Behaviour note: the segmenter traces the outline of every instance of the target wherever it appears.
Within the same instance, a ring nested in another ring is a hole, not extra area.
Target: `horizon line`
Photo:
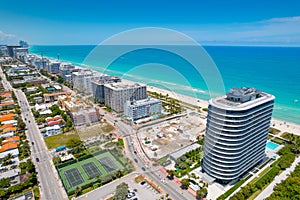
[[[300,43],[299,45],[287,45],[273,44],[275,45],[269,44],[255,44],[251,45],[247,44],[201,44],[199,43],[200,46],[207,46],[226,47],[293,47],[298,48],[300,47]],[[29,46],[29,48],[33,46],[98,46],[102,44],[33,44]],[[175,46],[192,46],[194,45],[176,44],[162,44],[162,46],[172,45]],[[130,46],[131,44],[109,44],[111,45],[106,45],[109,46]],[[156,44],[154,45],[150,45],[153,46],[160,46],[160,44]],[[133,44],[135,46],[139,46],[139,44]],[[144,45],[148,46],[147,44],[140,44],[142,46]],[[0,46],[3,45],[5,46],[7,44],[0,44]]]

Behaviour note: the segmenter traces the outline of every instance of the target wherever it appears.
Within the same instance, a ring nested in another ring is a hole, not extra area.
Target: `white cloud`
[[[0,44],[4,44],[15,43],[17,42],[17,37],[15,35],[6,33],[0,30]]]
[[[207,42],[211,42],[218,43],[218,41],[226,42],[239,43],[250,43],[261,44],[294,45],[300,46],[300,16],[295,16],[293,17],[273,18],[259,21],[244,23],[219,24],[211,25],[208,27],[201,26],[197,27],[193,27],[193,30],[183,31],[186,33],[195,38],[199,41],[204,43]]]
[[[275,23],[273,22],[278,23],[276,22],[280,23],[293,22],[300,22],[300,16],[293,16],[295,17],[290,17],[276,18],[272,18],[268,20],[264,20],[260,22]]]

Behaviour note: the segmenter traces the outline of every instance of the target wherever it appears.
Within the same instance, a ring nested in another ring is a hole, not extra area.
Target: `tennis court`
[[[98,159],[98,162],[102,165],[106,172],[110,173],[111,172],[117,169],[118,169],[118,167],[115,163],[115,162],[112,161],[110,157],[105,157]]]
[[[74,187],[83,183],[84,183],[84,180],[79,172],[77,168],[72,168],[70,169],[65,171],[64,174],[70,186],[70,187]]]
[[[117,170],[121,170],[125,168],[120,161],[113,155],[108,151],[102,151],[95,155],[79,161],[71,163],[72,164],[61,166],[63,167],[58,167],[59,173],[65,188],[67,192],[69,192],[76,189],[77,186],[83,186],[90,183],[96,182],[99,175],[102,178],[108,174],[116,171]]]
[[[90,162],[86,163],[80,166],[84,169],[84,170],[89,178],[94,178],[98,176],[99,175],[101,176],[102,174],[98,168],[95,164],[94,162]]]

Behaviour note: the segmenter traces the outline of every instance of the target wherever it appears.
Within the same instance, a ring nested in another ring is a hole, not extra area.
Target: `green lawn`
[[[60,146],[66,145],[67,140],[72,138],[76,139],[80,139],[79,135],[74,131],[70,131],[70,132],[65,133],[52,136],[47,137],[45,138],[45,142],[48,148],[49,149],[53,149]]]
[[[279,138],[276,138],[275,136],[275,138],[271,140],[271,141],[281,145],[281,144],[285,143],[285,141]]]
[[[85,140],[92,137],[96,137],[104,133],[108,133],[114,130],[114,127],[108,123],[106,122],[98,124],[91,126],[86,127],[78,129],[77,128],[77,132],[82,140]]]

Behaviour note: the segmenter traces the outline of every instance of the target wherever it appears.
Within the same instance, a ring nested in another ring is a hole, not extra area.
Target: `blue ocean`
[[[300,48],[294,47],[248,47],[226,46],[205,46],[203,47],[216,65],[223,80],[225,90],[227,91],[232,87],[254,87],[258,89],[274,95],[276,97],[273,117],[281,120],[300,124]],[[90,45],[71,45],[69,46],[32,46],[29,52],[51,58],[58,58],[63,61],[69,61],[76,65],[83,67],[87,67],[107,74],[120,76],[127,79],[146,83],[153,86],[206,100],[213,96],[224,95],[217,89],[209,89],[204,78],[199,75],[187,60],[169,52],[151,48],[146,48],[125,54],[116,59],[109,67],[104,69],[101,55],[88,59],[91,52],[96,46]],[[187,48],[186,51],[193,53],[193,49]],[[107,51],[112,50],[108,47]]]

